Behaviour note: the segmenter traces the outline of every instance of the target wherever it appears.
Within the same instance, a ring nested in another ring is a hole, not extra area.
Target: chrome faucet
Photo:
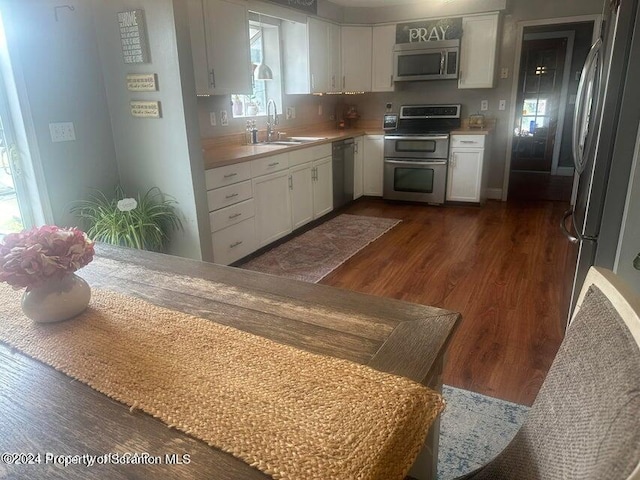
[[[275,127],[278,123],[277,114],[277,107],[275,102],[273,99],[269,99],[267,105],[266,109],[267,119],[267,139],[266,137],[267,142],[273,141],[273,137],[275,133]],[[273,104],[273,115],[271,115],[271,107]]]

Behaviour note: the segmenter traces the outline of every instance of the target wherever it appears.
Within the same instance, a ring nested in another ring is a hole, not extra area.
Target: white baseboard
[[[556,175],[561,176],[573,176],[574,174],[574,168],[572,167],[557,167],[556,174]]]
[[[489,188],[485,191],[488,199],[498,200],[502,200],[502,189],[500,188]]]

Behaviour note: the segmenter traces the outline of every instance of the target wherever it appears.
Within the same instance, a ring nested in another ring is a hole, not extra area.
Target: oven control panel
[[[397,128],[398,122],[398,115],[396,114],[385,114],[383,120],[383,128],[385,131],[388,130],[394,130]]]

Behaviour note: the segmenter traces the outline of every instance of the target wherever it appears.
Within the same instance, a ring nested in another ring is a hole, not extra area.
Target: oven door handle
[[[450,136],[446,135],[429,135],[409,136],[405,136],[385,135],[384,139],[387,140],[448,140]]]
[[[408,166],[412,166],[419,167],[428,166],[447,165],[447,161],[414,161],[398,160],[384,159],[384,163],[391,164],[400,164]]]

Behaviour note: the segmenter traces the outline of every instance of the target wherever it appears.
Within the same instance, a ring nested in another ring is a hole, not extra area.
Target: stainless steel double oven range
[[[384,180],[383,199],[422,202],[432,204],[444,204],[445,198],[450,139],[450,132],[460,127],[460,105],[407,105],[401,107],[399,116],[390,115],[385,116],[384,159]]]

